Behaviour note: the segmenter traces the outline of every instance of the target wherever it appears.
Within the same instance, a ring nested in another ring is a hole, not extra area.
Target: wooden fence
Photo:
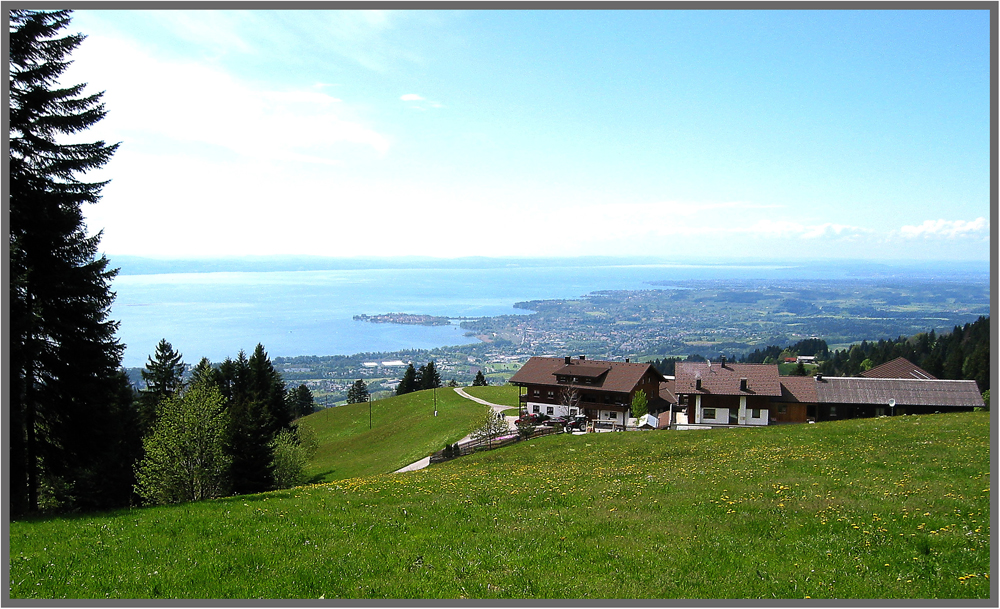
[[[521,441],[562,432],[562,428],[540,426],[535,428],[533,432],[529,438],[524,438],[516,432],[511,435],[506,435],[489,441],[483,440],[471,440],[458,444],[458,450],[454,451],[448,448],[438,451],[430,456],[430,464],[438,463],[476,452],[496,449],[516,443]]]

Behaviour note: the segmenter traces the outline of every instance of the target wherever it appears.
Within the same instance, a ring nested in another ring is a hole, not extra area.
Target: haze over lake
[[[988,264],[970,263],[903,265],[794,263],[742,264],[685,264],[606,259],[482,259],[426,261],[408,259],[372,261],[305,259],[292,262],[283,259],[206,261],[155,261],[123,257],[111,262],[123,268],[112,287],[117,293],[112,316],[121,322],[119,336],[126,345],[125,367],[142,367],[160,339],[167,338],[193,365],[203,356],[217,362],[242,350],[250,352],[259,341],[272,356],[330,355],[432,348],[478,341],[456,325],[435,327],[354,322],[353,315],[399,312],[455,317],[472,317],[529,313],[513,305],[526,300],[577,298],[597,290],[650,289],[652,281],[704,279],[784,279],[945,278],[987,282]],[[213,272],[190,272],[195,269],[209,269]],[[326,266],[312,270],[287,270]],[[243,268],[269,269],[254,272]]]

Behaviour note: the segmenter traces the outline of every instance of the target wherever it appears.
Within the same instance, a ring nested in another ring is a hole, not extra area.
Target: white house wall
[[[559,404],[553,404],[530,402],[526,402],[527,413],[537,413],[550,416],[560,416],[571,417],[581,412],[579,407],[570,408],[567,406]],[[550,407],[552,410],[551,414],[549,411]]]
[[[760,417],[752,417],[752,410],[747,410],[746,425],[768,425],[769,421],[769,411],[766,409],[760,409]]]
[[[623,413],[619,411],[607,410],[599,410],[598,419],[604,421],[613,421],[624,425],[630,415],[630,411],[626,411],[623,417]]]
[[[710,418],[705,416],[705,410],[713,410],[710,408],[702,408],[702,415],[701,419],[698,423],[729,424],[729,408],[715,408],[715,418]]]

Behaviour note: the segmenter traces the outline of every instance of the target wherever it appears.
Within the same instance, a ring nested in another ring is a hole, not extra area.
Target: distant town
[[[594,292],[581,299],[526,301],[515,306],[533,313],[457,320],[414,313],[359,314],[355,320],[380,323],[460,322],[470,343],[433,349],[326,356],[274,357],[274,363],[289,385],[304,383],[314,392],[318,404],[328,406],[342,402],[354,380],[363,379],[377,398],[393,393],[406,366],[434,361],[443,381],[467,386],[480,370],[491,384],[503,384],[532,356],[586,355],[600,359],[651,361],[655,358],[726,355],[732,359],[768,345],[787,346],[803,339],[822,338],[833,349],[842,349],[856,343],[909,336],[933,330],[941,333],[989,314],[989,287],[981,284],[936,281],[914,282],[810,280],[764,281],[709,280],[676,282],[650,290]]]

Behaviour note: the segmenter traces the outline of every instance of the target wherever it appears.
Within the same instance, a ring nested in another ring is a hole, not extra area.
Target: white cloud
[[[158,60],[148,55],[135,43],[92,35],[74,55],[75,65],[67,74],[67,82],[89,81],[104,89],[108,116],[99,126],[127,145],[132,141],[153,136],[181,143],[205,144],[222,148],[241,156],[255,159],[290,160],[301,162],[336,163],[343,154],[356,154],[356,145],[384,155],[391,146],[391,139],[351,116],[351,110],[340,99],[314,89],[292,90],[269,90],[246,83],[208,65]]]
[[[444,107],[442,104],[436,101],[426,99],[426,98],[418,94],[412,93],[408,94],[404,94],[399,99],[406,102],[416,102],[410,104],[410,107],[421,110],[425,110],[428,108],[440,108]]]
[[[905,225],[899,230],[899,234],[908,238],[946,238],[953,239],[959,237],[988,235],[989,229],[989,223],[985,218],[979,217],[972,221],[956,220],[926,220],[919,226]]]

